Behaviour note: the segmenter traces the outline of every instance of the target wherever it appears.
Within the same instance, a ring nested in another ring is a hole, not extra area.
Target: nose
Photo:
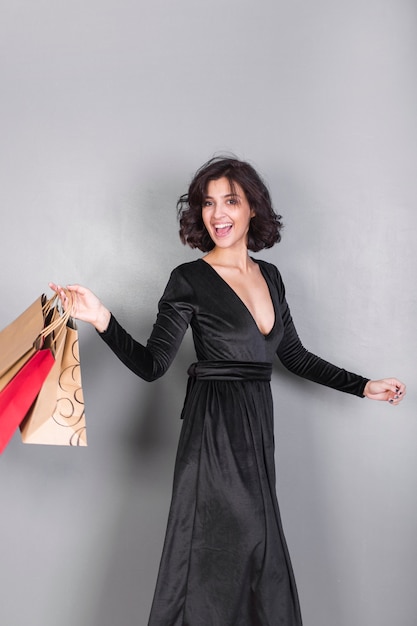
[[[214,204],[213,211],[213,217],[217,218],[223,216],[224,214],[224,206],[223,202],[217,202]]]

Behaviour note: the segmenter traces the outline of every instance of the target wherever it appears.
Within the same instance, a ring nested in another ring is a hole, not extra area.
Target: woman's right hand
[[[65,311],[71,305],[71,316],[79,320],[91,323],[99,332],[103,332],[107,329],[111,316],[110,312],[101,302],[97,296],[90,290],[80,285],[69,285],[64,288],[54,283],[49,283],[49,287],[58,295]],[[73,299],[71,304],[64,290],[70,291],[72,295]]]

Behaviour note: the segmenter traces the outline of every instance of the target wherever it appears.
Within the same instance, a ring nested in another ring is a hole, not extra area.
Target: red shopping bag
[[[35,400],[43,384],[54,364],[55,359],[50,348],[37,350],[0,393],[0,453],[4,450],[16,429],[17,429]]]

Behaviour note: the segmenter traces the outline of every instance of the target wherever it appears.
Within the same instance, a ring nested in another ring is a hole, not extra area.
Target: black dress
[[[198,362],[190,366],[187,392],[183,412],[183,421],[175,467],[172,499],[163,553],[148,626],[298,626],[302,624],[295,582],[281,523],[275,487],[273,408],[270,386],[272,363],[276,354],[289,370],[301,376],[342,391],[362,396],[367,379],[337,367],[308,352],[301,344],[291,318],[281,277],[275,266],[256,260],[268,285],[275,311],[275,323],[267,337],[261,333],[248,309],[232,289],[208,263],[201,259],[182,265],[174,270],[159,304],[159,314],[146,347],[133,340],[112,316],[108,329],[101,336],[125,364],[143,379],[150,381],[162,375],[172,362],[187,328],[191,324]]]

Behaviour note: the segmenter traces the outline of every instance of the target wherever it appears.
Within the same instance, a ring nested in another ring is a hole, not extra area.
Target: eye
[[[203,208],[206,207],[212,206],[212,201],[208,200],[207,200],[203,202]]]
[[[233,205],[237,205],[238,203],[238,199],[236,198],[229,198],[227,201],[228,204]]]

